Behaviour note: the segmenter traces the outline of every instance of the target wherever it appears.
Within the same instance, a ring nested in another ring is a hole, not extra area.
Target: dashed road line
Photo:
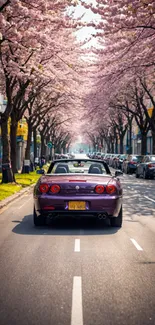
[[[155,203],[155,200],[152,199],[146,196],[144,196],[145,198]]]
[[[75,243],[74,250],[76,252],[80,252],[80,239],[75,239]]]
[[[137,249],[137,250],[142,251],[143,251],[143,250],[139,244],[137,243],[135,239],[131,238],[130,239],[134,245]]]
[[[73,283],[72,298],[72,302],[71,319],[71,325],[83,325],[83,315],[82,298],[82,280],[80,276],[74,276],[73,279]]]

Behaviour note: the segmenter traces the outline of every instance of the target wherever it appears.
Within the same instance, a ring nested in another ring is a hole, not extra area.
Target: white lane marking
[[[19,207],[17,208],[20,209],[28,202],[33,198],[30,198]]]
[[[137,249],[137,250],[142,251],[143,251],[143,250],[139,244],[137,243],[135,239],[131,238],[130,239],[134,245]]]
[[[80,252],[80,239],[75,239],[75,244],[74,251],[76,252]]]
[[[155,200],[152,199],[146,196],[144,196],[145,198],[153,202],[155,202]]]
[[[74,276],[73,281],[72,301],[71,321],[71,325],[83,325],[83,317],[82,300],[82,281],[80,276]]]

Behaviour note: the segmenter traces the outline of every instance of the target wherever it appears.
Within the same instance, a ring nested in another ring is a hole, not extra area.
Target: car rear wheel
[[[33,218],[34,225],[37,227],[38,226],[44,226],[46,222],[46,218],[43,216],[42,215],[38,216],[37,215],[34,207]]]
[[[111,217],[110,219],[110,223],[111,227],[121,227],[122,225],[123,212],[122,211],[122,205],[118,216],[119,217]]]

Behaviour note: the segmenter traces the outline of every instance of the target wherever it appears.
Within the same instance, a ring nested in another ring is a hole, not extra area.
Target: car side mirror
[[[116,170],[115,173],[115,177],[117,177],[123,175],[123,172],[119,170]]]

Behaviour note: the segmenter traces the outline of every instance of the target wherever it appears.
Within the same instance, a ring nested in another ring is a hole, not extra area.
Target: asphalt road
[[[103,223],[89,220],[85,221],[71,221],[56,223],[37,229],[33,226],[32,217],[33,203],[31,194],[27,194],[0,211],[0,325],[107,325],[155,325],[155,180],[136,179],[134,175],[121,177],[124,188],[124,199],[123,206],[124,220],[122,229],[111,229],[107,221]]]

